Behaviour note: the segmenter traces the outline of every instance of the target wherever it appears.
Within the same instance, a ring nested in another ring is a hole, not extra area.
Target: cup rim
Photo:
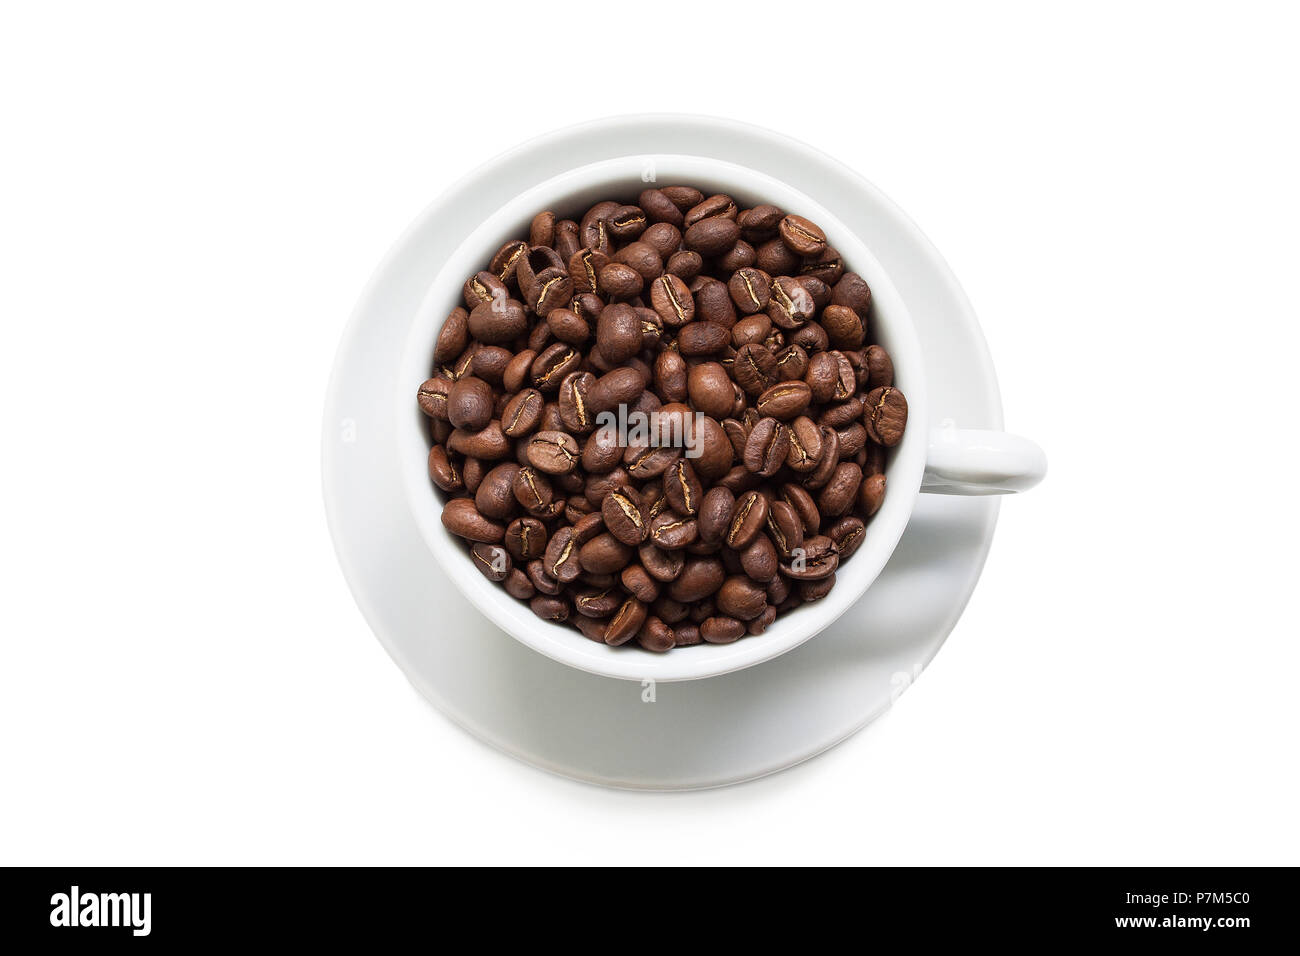
[[[630,680],[679,681],[717,676],[768,661],[804,643],[843,615],[875,581],[902,536],[920,488],[927,442],[926,392],[919,340],[905,304],[872,252],[833,213],[797,189],[760,170],[707,156],[676,153],[617,157],[583,165],[551,177],[510,198],[466,236],[442,265],[412,322],[400,361],[395,409],[402,485],[413,522],[441,567],[467,600],[492,622],[525,645],[557,661],[599,675]],[[478,270],[506,239],[526,233],[528,223],[539,208],[563,209],[614,193],[633,193],[645,188],[647,163],[652,163],[654,181],[686,181],[797,211],[819,223],[847,263],[872,287],[874,339],[887,347],[895,366],[895,378],[909,403],[909,425],[887,468],[888,494],[870,524],[864,545],[837,572],[837,583],[828,596],[781,616],[765,633],[725,645],[699,645],[656,655],[635,645],[612,648],[589,640],[574,628],[544,621],[474,569],[462,545],[441,524],[442,501],[427,475],[428,441],[423,417],[411,396],[431,372],[433,344],[446,315],[459,303],[464,279]]]

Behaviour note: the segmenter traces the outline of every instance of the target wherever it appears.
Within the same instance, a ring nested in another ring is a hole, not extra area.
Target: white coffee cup
[[[428,424],[414,400],[418,385],[431,375],[434,344],[443,320],[461,301],[461,287],[507,240],[527,235],[531,218],[543,208],[575,219],[595,202],[612,197],[634,198],[645,187],[646,158],[631,156],[580,166],[510,198],[463,241],[433,282],[411,327],[397,373],[396,408],[400,470],[413,521],[449,579],[478,610],[512,637],[554,660],[593,673],[621,679],[670,681],[706,678],[749,667],[783,654],[816,635],[848,610],[876,579],[902,536],[919,492],[981,495],[1025,491],[1043,478],[1047,460],[1036,444],[1003,432],[929,426],[920,344],[903,301],[870,250],[827,209],[800,192],[763,173],[735,164],[699,156],[655,155],[653,177],[659,183],[689,183],[707,192],[726,192],[743,205],[766,202],[818,222],[849,268],[862,276],[872,289],[871,333],[893,358],[896,385],[908,399],[909,416],[904,438],[892,451],[886,469],[887,491],[884,503],[868,524],[865,542],[836,572],[836,585],[826,597],[783,614],[762,634],[723,645],[702,644],[655,655],[634,644],[612,648],[592,641],[570,626],[542,620],[475,569],[462,542],[445,529],[440,520],[443,500],[427,476]],[[430,622],[430,640],[436,640],[437,622]]]

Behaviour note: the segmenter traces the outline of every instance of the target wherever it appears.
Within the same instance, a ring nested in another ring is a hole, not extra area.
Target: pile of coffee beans
[[[777,616],[831,591],[837,567],[863,543],[867,521],[884,499],[886,451],[902,439],[908,404],[894,382],[891,358],[870,336],[871,289],[845,265],[817,223],[766,204],[743,208],[732,198],[681,185],[643,190],[634,204],[600,201],[575,221],[542,211],[531,223],[528,238],[509,241],[463,286],[463,301],[443,323],[433,355],[435,374],[419,387],[418,402],[431,423],[430,479],[446,495],[442,523],[469,544],[469,560],[545,620],[571,623],[592,640],[659,651],[702,642],[725,643],[763,632]]]

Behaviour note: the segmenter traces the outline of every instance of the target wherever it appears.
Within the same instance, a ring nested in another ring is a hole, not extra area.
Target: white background
[[[7,4],[0,16],[0,395],[4,414],[0,708],[0,862],[41,864],[421,862],[1300,863],[1297,829],[1296,408],[1300,282],[1296,25],[1280,5],[916,4],[503,3],[483,4]],[[1001,378],[1008,428],[1040,439],[1052,462],[1047,483],[1005,506],[985,576],[944,651],[888,717],[824,757],[773,778],[717,792],[669,795],[610,792],[545,775],[479,745],[422,702],[369,633],[339,573],[324,524],[318,476],[320,411],[336,341],[367,276],[406,224],[449,182],[522,139],[601,114],[694,109],[775,127],[845,160],[901,204],[945,253],[980,314]]]

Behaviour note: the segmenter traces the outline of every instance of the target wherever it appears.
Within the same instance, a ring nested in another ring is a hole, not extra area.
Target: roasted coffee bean
[[[809,360],[807,353],[803,348],[795,344],[791,344],[782,349],[776,354],[777,370],[777,378],[782,382],[801,380],[806,373]]]
[[[751,244],[741,239],[729,250],[715,260],[715,267],[723,273],[733,273],[753,266],[756,260],[756,252]]]
[[[467,457],[464,461],[462,476],[465,487],[471,497],[475,494],[483,479],[492,466],[488,463],[474,457]]]
[[[507,285],[495,272],[484,270],[470,277],[462,287],[462,296],[466,309],[471,311],[480,305],[499,301],[504,302],[509,293]]]
[[[677,328],[691,322],[695,316],[695,302],[685,282],[675,274],[668,273],[653,281],[650,287],[651,306],[667,327]]]
[[[609,620],[605,632],[605,642],[612,646],[618,646],[630,640],[638,633],[646,619],[647,609],[645,605],[633,597],[628,597]]]
[[[519,600],[529,600],[535,595],[536,590],[526,572],[517,567],[511,569],[504,581],[504,588],[509,595]]]
[[[845,306],[853,310],[859,315],[865,317],[868,313],[872,297],[870,288],[860,275],[852,272],[845,272],[833,288],[831,302],[836,305]]]
[[[817,501],[818,509],[823,518],[835,518],[847,513],[854,504],[862,478],[861,468],[853,462],[844,461],[839,463],[818,496]]]
[[[725,543],[733,549],[740,550],[747,546],[766,524],[767,512],[767,500],[758,490],[752,490],[738,497],[729,519]]]
[[[747,315],[760,312],[767,308],[771,291],[771,280],[768,274],[759,269],[748,267],[735,269],[727,287],[733,301],[740,312]]]
[[[687,249],[694,251],[706,258],[718,256],[730,250],[740,238],[740,230],[734,221],[720,216],[709,216],[687,226],[684,233],[684,243]]]
[[[631,444],[625,454],[624,463],[629,475],[639,481],[661,476],[682,454],[682,449],[674,447],[652,446],[645,446],[638,444]]]
[[[464,307],[456,307],[444,322],[440,330],[436,341],[433,358],[436,365],[442,365],[453,361],[464,352],[469,343],[468,312]]]
[[[576,541],[581,545],[591,540],[605,530],[605,524],[601,512],[597,510],[584,514],[577,520],[571,523]]]
[[[449,416],[448,397],[455,383],[443,377],[435,377],[425,381],[419,388],[417,397],[419,406],[422,412],[429,417],[446,421]]]
[[[704,194],[693,187],[682,185],[672,185],[662,187],[662,191],[683,213],[702,202],[704,198]]]
[[[650,525],[643,511],[637,495],[631,488],[623,486],[606,495],[601,505],[601,513],[605,526],[611,534],[623,543],[636,546],[645,541],[650,531]]]
[[[861,545],[865,537],[865,527],[862,520],[853,516],[847,516],[840,519],[828,529],[827,535],[834,542],[841,561],[847,560]]]
[[[466,498],[458,498],[450,501],[444,506],[441,516],[443,525],[452,533],[469,541],[493,544],[503,541],[505,530],[504,526],[480,514],[473,500]]]
[[[557,391],[561,383],[566,376],[577,369],[583,357],[576,348],[561,342],[556,342],[541,352],[534,361],[530,370],[532,384],[544,393],[553,393]]]
[[[689,604],[702,601],[716,592],[725,579],[726,573],[722,562],[714,557],[692,557],[684,561],[679,573],[668,587],[668,596],[674,600]],[[654,572],[647,564],[647,570]]]
[[[804,602],[810,602],[819,600],[829,594],[835,583],[835,576],[833,573],[819,580],[808,580],[800,581],[798,587],[799,595]]]
[[[598,275],[598,283],[599,291],[612,301],[630,299],[640,294],[644,286],[644,279],[637,270],[621,262],[610,262],[601,268]]]
[[[791,558],[781,560],[780,573],[797,581],[816,580],[832,575],[838,566],[839,555],[832,540],[828,537],[821,535],[815,535],[806,539],[802,548],[795,551]]]
[[[673,581],[681,575],[685,562],[685,555],[681,552],[673,552],[665,551],[650,543],[645,543],[638,549],[638,559],[649,575],[658,581],[665,583]]]
[[[573,436],[565,432],[557,431],[540,431],[528,439],[527,454],[529,463],[542,472],[553,475],[560,475],[574,470],[579,460],[579,446]]]
[[[819,461],[812,472],[804,476],[803,483],[806,488],[815,490],[824,487],[831,478],[840,460],[838,433],[829,427],[819,425],[822,447],[822,451]]]
[[[754,264],[769,276],[791,276],[799,271],[802,260],[799,255],[777,237],[761,244],[754,250],[755,254]]]
[[[740,576],[733,576],[726,579],[717,591],[715,602],[718,610],[729,616],[743,620],[749,620],[760,615],[766,605],[766,594],[764,588],[748,577]]]
[[[679,228],[684,222],[684,217],[682,212],[668,197],[661,189],[653,188],[644,191],[639,195],[637,203],[645,212],[648,219],[654,223],[669,223]]]
[[[687,383],[688,379],[688,370],[686,362],[678,351],[666,350],[659,353],[654,365],[653,386],[659,397],[666,402],[684,402],[688,395]]]
[[[736,381],[749,396],[756,397],[775,385],[778,380],[777,358],[763,344],[751,343],[739,348],[733,360],[732,375]]]
[[[442,490],[446,492],[455,492],[464,487],[463,477],[454,460],[448,455],[443,445],[434,445],[428,456],[428,473],[432,481]]]
[[[575,580],[583,569],[579,557],[580,546],[575,539],[573,529],[567,526],[561,528],[550,537],[543,559],[543,568],[550,577],[563,584],[569,583]]]
[[[486,460],[496,460],[508,457],[511,451],[510,440],[504,435],[499,421],[493,420],[486,427],[476,432],[459,429],[454,430],[447,440],[447,445],[450,450],[469,456]]]
[[[844,428],[836,430],[839,444],[838,454],[841,459],[852,459],[863,449],[867,442],[866,430],[860,422],[854,422]]]
[[[820,320],[820,325],[825,331],[831,346],[836,349],[856,349],[862,346],[866,335],[865,323],[858,313],[847,306],[829,305],[823,310]]]
[[[655,247],[644,241],[636,241],[625,246],[614,255],[615,262],[625,265],[635,271],[642,281],[642,286],[663,274],[663,256]],[[672,227],[661,225],[661,228],[671,229]]]
[[[562,275],[567,276],[567,263],[557,251],[549,247],[540,245],[530,247],[527,253],[518,258],[515,277],[521,293],[530,306],[534,306],[544,283],[553,276]],[[572,280],[570,280],[570,296],[572,293]],[[545,314],[538,311],[539,316]]]
[[[675,647],[693,646],[703,642],[699,626],[691,622],[684,622],[673,627]]]
[[[607,625],[606,621],[578,616],[572,621],[576,628],[588,639],[603,644]]]
[[[863,423],[871,440],[883,446],[890,447],[897,445],[902,438],[907,418],[907,401],[899,390],[890,386],[883,386],[875,389],[868,393],[864,401]]]
[[[729,328],[713,322],[703,321],[693,321],[679,329],[677,343],[678,349],[683,356],[694,357],[715,355],[729,346],[731,335]]]
[[[882,474],[875,474],[865,478],[859,488],[857,505],[863,515],[868,518],[875,514],[883,503],[886,490],[886,476]]]
[[[738,350],[743,350],[746,345],[762,345],[772,329],[771,320],[765,315],[749,315],[739,321],[731,328],[732,345]]]
[[[872,390],[882,387],[893,386],[894,371],[892,361],[885,349],[878,345],[870,345],[865,352],[866,377],[863,384],[865,389]]]
[[[603,252],[590,248],[582,248],[567,260],[567,271],[573,283],[573,289],[576,294],[589,294],[598,292],[600,288],[599,274],[611,261],[610,257]],[[549,313],[547,317],[549,323]]]
[[[524,305],[516,300],[508,298],[502,293],[499,297],[476,305],[468,316],[468,330],[477,341],[486,345],[506,345],[526,333],[528,326]]]
[[[779,575],[767,583],[766,589],[769,605],[779,605],[786,601],[790,594],[791,588],[789,580]]]
[[[478,485],[475,494],[475,503],[478,510],[485,517],[499,521],[509,519],[515,514],[518,504],[513,493],[513,483],[521,466],[508,461],[492,468]]]
[[[562,259],[566,261],[582,246],[579,236],[579,224],[571,220],[562,220],[555,223],[555,234],[553,246]]]
[[[672,649],[675,645],[675,635],[673,629],[659,618],[652,616],[647,616],[636,636],[637,643],[646,650],[661,653]]]
[[[715,418],[703,415],[697,419],[693,419],[695,426],[688,439],[688,447],[697,454],[692,460],[693,466],[703,482],[716,481],[726,474],[732,466],[735,456],[734,451],[721,426]]]
[[[561,420],[568,431],[576,435],[583,435],[593,430],[595,426],[594,416],[589,410],[586,398],[597,377],[588,372],[575,372],[565,377],[561,384],[558,397],[558,403]]]
[[[540,422],[545,401],[541,393],[535,389],[528,388],[516,393],[506,405],[502,413],[502,431],[509,438],[521,438],[532,432]]]
[[[842,277],[844,270],[842,261],[837,250],[827,245],[821,253],[813,257],[805,258],[798,271],[798,275],[803,278],[814,278],[828,286],[833,286]]]
[[[742,570],[752,579],[759,582],[766,582],[778,575],[778,554],[772,541],[767,534],[759,534],[740,554]]]
[[[817,256],[827,248],[826,234],[812,221],[797,215],[787,215],[779,222],[779,234],[785,245],[800,256]]]
[[[587,321],[568,308],[558,308],[551,311],[546,318],[546,324],[554,335],[561,342],[573,346],[581,346],[589,339],[591,331]]]
[[[787,426],[775,418],[768,417],[760,420],[750,432],[746,442],[743,460],[745,468],[754,473],[763,477],[770,477],[776,473],[786,461],[789,454],[790,444],[790,432]]]
[[[716,644],[732,643],[745,635],[745,627],[742,621],[735,618],[723,616],[713,616],[706,619],[701,623],[699,628],[702,639],[706,642]]]
[[[540,558],[544,553],[547,540],[546,528],[539,519],[529,517],[515,518],[506,528],[503,545],[516,561],[525,562]]]
[[[755,407],[760,415],[767,416],[783,421],[788,421],[802,414],[808,407],[811,401],[811,391],[808,385],[800,380],[779,382],[766,390],[756,399]]]
[[[659,596],[660,586],[658,581],[650,575],[642,565],[635,563],[624,568],[620,575],[620,583],[625,590],[644,603],[648,604],[655,601]]]
[[[688,283],[700,275],[704,265],[703,258],[696,252],[683,249],[673,253],[668,257],[665,267],[665,272],[679,278],[684,282]]]
[[[806,416],[800,416],[790,424],[789,452],[785,463],[794,471],[800,473],[809,473],[817,468],[823,453],[823,444],[820,427]]]
[[[664,494],[669,504],[678,514],[693,517],[697,514],[703,497],[703,487],[689,459],[682,458],[671,464],[664,474],[663,482]]]
[[[593,384],[588,393],[587,404],[590,411],[596,415],[613,409],[620,405],[632,404],[639,397],[645,386],[646,380],[638,369],[629,366],[615,369],[604,374]]]
[[[777,616],[777,609],[771,605],[767,605],[760,616],[748,622],[746,626],[746,632],[751,636],[755,636],[763,634],[775,621]]]
[[[805,488],[793,483],[786,483],[780,490],[781,499],[791,506],[802,522],[805,536],[811,536],[817,534],[821,524],[821,517],[812,496]]]
[[[693,602],[690,606],[689,611],[689,615],[692,621],[700,623],[712,616],[716,613],[716,606],[713,600],[711,598]]]
[[[715,486],[704,494],[697,520],[698,533],[701,540],[708,544],[717,544],[721,543],[729,527],[730,519],[735,503],[735,495],[725,487]]]
[[[667,222],[659,222],[650,226],[642,235],[639,244],[649,248],[657,257],[658,267],[654,275],[643,275],[649,281],[663,273],[665,262],[675,253],[681,249],[682,235],[677,225]]]
[[[692,406],[703,414],[716,418],[723,418],[729,413],[733,403],[731,381],[723,365],[716,362],[704,362],[690,369],[687,380],[687,390]]]
[[[556,595],[560,593],[563,586],[545,570],[544,560],[539,559],[531,561],[526,565],[525,570],[535,590],[545,595]]]
[[[529,377],[531,365],[537,354],[533,349],[525,349],[515,354],[506,365],[502,377],[502,385],[505,390],[507,399],[524,388]]]
[[[601,588],[592,587],[579,590],[573,598],[574,608],[578,614],[592,618],[607,618],[615,612],[623,603],[625,596],[616,590],[609,587]]]
[[[834,429],[842,428],[861,418],[863,414],[863,403],[856,397],[852,397],[838,404],[827,405],[821,415],[817,418],[818,424]]]
[[[745,239],[751,242],[760,242],[771,238],[777,234],[780,221],[784,215],[777,207],[767,204],[761,204],[741,212],[736,218]]]
[[[580,546],[579,559],[582,569],[596,574],[619,573],[630,561],[635,553],[634,549],[606,531]]]
[[[695,542],[698,532],[696,521],[690,518],[685,518],[670,510],[665,510],[649,523],[649,541],[660,549],[667,551],[674,551],[686,548]]]
[[[734,220],[738,211],[735,201],[731,197],[724,194],[716,194],[700,201],[686,211],[684,222],[687,227],[708,218],[717,217]]]
[[[504,581],[513,568],[511,559],[505,548],[498,545],[482,543],[475,543],[470,550],[474,566],[489,580],[498,583]]]
[[[713,278],[700,277],[692,285],[692,292],[696,306],[696,318],[701,321],[713,323],[729,330],[737,320],[736,311],[726,284]]]
[[[485,381],[493,386],[500,387],[503,382],[505,369],[513,357],[513,353],[506,349],[498,346],[482,346],[473,354],[470,370],[473,376]]]
[[[493,409],[493,396],[491,387],[483,380],[474,376],[463,377],[451,386],[446,401],[448,419],[454,427],[470,431],[480,431],[491,421]]]
[[[586,440],[583,449],[581,465],[586,471],[592,473],[606,473],[613,470],[620,465],[624,452],[617,429],[602,427],[593,432]]]
[[[781,499],[774,501],[769,505],[766,530],[767,536],[771,541],[778,556],[783,559],[790,557],[796,549],[802,547],[804,539],[804,527],[801,518],[788,501]]]
[[[584,487],[584,494],[594,505],[601,506],[606,496],[618,488],[630,484],[631,476],[620,465],[604,473],[590,475],[586,479]],[[618,450],[621,457],[624,450],[618,445]]]
[[[525,510],[536,516],[542,516],[548,512],[554,499],[554,490],[549,480],[532,465],[522,467],[515,475],[512,489],[516,499]]]
[[[562,598],[543,595],[536,595],[530,602],[530,608],[539,618],[561,624],[569,618],[569,603]]]

